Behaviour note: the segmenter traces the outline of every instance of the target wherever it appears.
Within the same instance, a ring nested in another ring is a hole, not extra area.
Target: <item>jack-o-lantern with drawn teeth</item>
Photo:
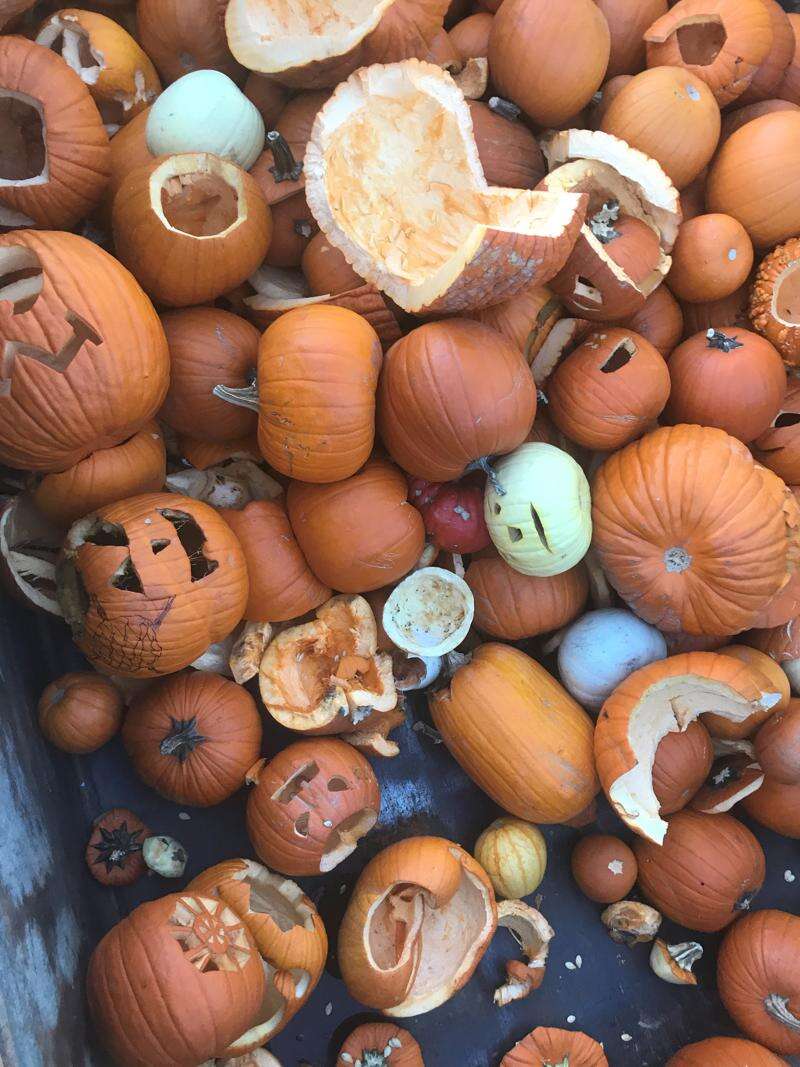
[[[151,677],[172,673],[188,665],[211,645],[227,636],[242,618],[249,593],[245,559],[235,534],[210,506],[186,497],[166,493],[143,495],[102,508],[74,524],[67,535],[57,573],[59,600],[78,647],[98,669],[128,677]]]

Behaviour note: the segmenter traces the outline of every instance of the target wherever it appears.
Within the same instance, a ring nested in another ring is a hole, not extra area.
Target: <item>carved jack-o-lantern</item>
[[[148,494],[107,506],[73,524],[68,534],[58,571],[59,601],[77,644],[95,667],[127,677],[150,677],[174,672],[188,665],[211,644],[227,636],[242,618],[248,594],[248,579],[243,553],[234,534],[213,508],[184,496],[166,494]]]
[[[0,461],[14,467],[40,471],[62,471],[99,449],[108,448],[132,436],[158,411],[169,382],[169,354],[163,329],[151,303],[130,274],[112,257],[86,239],[69,233],[22,230],[0,236]]]

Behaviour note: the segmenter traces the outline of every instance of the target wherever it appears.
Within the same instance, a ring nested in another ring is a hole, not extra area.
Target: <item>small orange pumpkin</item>
[[[628,845],[617,837],[601,834],[591,834],[580,839],[572,851],[570,864],[573,877],[582,893],[590,900],[605,904],[615,903],[625,898],[636,882],[638,869],[635,855]]]
[[[743,800],[742,805],[748,816],[763,826],[784,837],[800,840],[800,785],[790,785],[765,776],[762,786]]]
[[[85,754],[95,751],[109,741],[120,729],[123,716],[123,703],[121,694],[113,683],[101,675],[88,672],[70,672],[58,678],[47,686],[39,699],[37,710],[39,726],[48,741],[63,751],[76,754]]]
[[[768,53],[753,75],[748,87],[739,97],[737,103],[747,105],[767,100],[775,95],[785,75],[795,50],[795,36],[792,23],[784,10],[776,0],[763,0],[769,14],[772,31],[772,42]]]
[[[150,829],[129,809],[117,808],[104,813],[94,820],[91,834],[85,852],[85,859],[91,875],[101,884],[111,886],[130,886],[148,870],[143,855],[143,843],[150,835]]]
[[[686,221],[681,225],[672,254],[672,266],[666,280],[672,292],[681,300],[700,303],[723,299],[731,294],[746,282],[751,270],[754,256],[752,243],[745,229],[737,220],[723,214],[703,214]]]
[[[473,593],[475,604],[474,624],[480,631],[502,640],[515,641],[556,630],[572,621],[582,610],[588,595],[588,581],[585,569],[581,564],[555,576],[543,577],[524,575],[510,567],[504,560],[498,557],[473,559],[466,572],[465,579]]]
[[[683,315],[680,306],[670,292],[667,286],[662,284],[648,297],[644,305],[622,324],[626,329],[633,331],[641,336],[660,352],[662,356],[666,359],[681,340],[684,328]]]
[[[196,671],[178,674],[149,687],[132,702],[123,727],[122,736],[127,751],[139,776],[161,795],[177,803],[207,808],[228,798],[244,784],[246,773],[259,758],[262,731],[260,718],[253,697],[242,687],[211,672]]]
[[[633,7],[624,0],[597,0],[597,5],[605,17],[611,36],[611,50],[605,77],[610,79],[618,75],[633,75],[643,70],[646,64],[646,48],[643,36],[648,27],[668,10],[667,0],[642,0]]]
[[[667,1061],[665,1067],[785,1067],[785,1062],[774,1055],[762,1046],[740,1038],[715,1037],[684,1046]]]
[[[768,339],[778,350],[788,367],[800,364],[800,307],[796,291],[800,277],[800,239],[792,238],[768,254],[760,264],[754,281],[750,298],[750,317],[756,330]]]
[[[534,135],[521,121],[510,119],[481,101],[468,101],[476,146],[486,179],[493,186],[523,189],[535,189],[546,173],[547,167],[542,151]]]
[[[169,83],[194,70],[207,69],[218,69],[239,83],[244,80],[245,72],[233,58],[228,47],[224,26],[226,0],[138,0],[136,11],[138,38],[143,48],[156,66],[165,82]]]
[[[366,1023],[356,1028],[348,1037],[340,1049],[335,1067],[346,1067],[355,1063],[366,1064],[383,1061],[388,1064],[390,1060],[392,1067],[425,1067],[420,1046],[409,1032],[389,1023]]]
[[[771,782],[795,786],[800,785],[800,700],[789,700],[786,707],[778,710],[759,729],[755,739],[755,750],[759,763]]]
[[[603,1046],[588,1035],[580,1031],[570,1031],[549,1027],[538,1027],[528,1035],[506,1054],[501,1062],[500,1067],[551,1067],[551,1065],[567,1063],[569,1067],[608,1067],[608,1061],[603,1050]]]

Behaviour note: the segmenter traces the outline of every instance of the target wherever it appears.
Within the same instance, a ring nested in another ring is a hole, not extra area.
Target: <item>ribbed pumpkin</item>
[[[609,581],[641,617],[666,631],[683,630],[691,634],[735,633],[747,628],[758,613],[783,586],[796,543],[800,514],[790,492],[772,473],[756,465],[744,445],[720,430],[693,425],[659,429],[608,458],[593,480],[594,545]]]
[[[765,861],[763,849],[752,833],[733,816],[700,814],[690,811],[680,811],[669,818],[669,830],[662,846],[638,837],[633,846],[639,869],[639,884],[645,898],[667,917],[693,930],[712,932],[720,930],[738,918],[750,905],[762,886],[765,876]]]
[[[489,62],[493,82],[501,94],[514,102],[539,126],[556,127],[581,110],[591,99],[603,80],[610,53],[610,34],[605,18],[592,0],[574,0],[567,9],[560,9],[545,0],[507,0],[495,15],[489,42]],[[563,43],[569,40],[569,62],[564,62]]]
[[[785,585],[779,591],[764,607],[758,614],[753,623],[754,630],[767,629],[784,625],[800,614],[800,570],[794,569]],[[792,492],[797,497],[796,487]]]
[[[398,468],[382,459],[372,459],[358,473],[342,481],[319,486],[292,481],[287,492],[287,507],[290,521],[299,545],[312,571],[321,582],[339,591],[357,593],[371,590],[396,581],[408,573],[420,557],[424,544],[424,525],[420,512],[407,501],[408,488],[405,478]]]
[[[669,732],[658,744],[652,769],[653,789],[659,804],[659,812],[662,817],[673,814],[686,806],[705,781],[713,763],[714,755],[712,743],[707,729],[700,722],[694,721],[682,732]]]
[[[780,700],[771,707],[754,713],[739,723],[723,716],[710,712],[704,713],[700,718],[712,737],[737,740],[752,737],[761,725],[788,706],[790,699],[790,691],[789,680],[779,665],[764,652],[746,645],[733,644],[724,646],[719,649],[719,653],[739,661],[753,668],[768,680],[770,689],[780,694]]]
[[[170,386],[159,416],[178,434],[201,434],[206,441],[232,441],[255,432],[257,419],[254,413],[240,406],[234,406],[213,395],[215,385],[239,388],[246,386],[254,376],[258,355],[259,333],[249,322],[220,308],[193,307],[164,313],[161,318],[170,352]]]
[[[788,17],[795,37],[794,52],[786,68],[782,79],[776,88],[774,95],[778,98],[800,105],[800,15],[796,13],[790,13]]]
[[[143,780],[161,795],[177,803],[206,807],[219,803],[237,791],[244,783],[246,773],[256,762],[260,753],[262,729],[256,703],[246,689],[216,674],[203,671],[192,671],[175,675],[149,687],[132,702],[123,727],[123,740],[134,767]]]
[[[476,146],[486,179],[492,186],[534,190],[547,171],[547,165],[535,136],[521,121],[511,120],[481,101],[469,101],[469,106]]]
[[[564,309],[557,297],[547,287],[533,287],[524,290],[507,300],[500,303],[473,313],[472,317],[501,333],[509,342],[520,350],[528,363],[532,363],[544,344],[552,328],[564,316]]]
[[[548,1027],[538,1027],[528,1035],[506,1054],[501,1062],[499,1067],[550,1067],[557,1064],[567,1064],[567,1067],[608,1067],[608,1061],[603,1050],[603,1046],[588,1035],[580,1031],[570,1031]]]
[[[728,329],[695,334],[675,349],[669,359],[670,394],[665,413],[666,420],[673,423],[693,423],[721,429],[745,443],[753,441],[766,430],[779,411],[786,392],[786,374],[779,353],[766,339],[748,330]]]
[[[468,663],[457,670],[448,688],[434,693],[428,698],[433,719],[451,753],[475,782],[502,808],[521,818],[536,822],[565,822],[583,810],[598,791],[592,744],[593,730],[590,718],[549,673],[535,661],[515,648],[491,643],[479,646]]]
[[[678,67],[653,67],[635,76],[615,97],[604,114],[599,128],[614,135],[658,161],[678,189],[683,189],[695,179],[712,158],[719,138],[721,122],[719,108],[709,88],[693,74]],[[714,207],[709,210],[722,211],[727,209]]]
[[[719,953],[717,967],[717,985],[723,1004],[739,1028],[749,1037],[784,1055],[800,1054],[800,917],[777,910],[762,910],[743,918],[726,936]]]
[[[110,227],[113,200],[126,175],[136,168],[150,163],[154,158],[147,145],[146,129],[149,106],[134,118],[113,137],[110,143],[110,178],[104,192],[100,207],[101,218]]]
[[[769,99],[737,108],[733,111],[727,112],[723,119],[719,145],[720,149],[729,137],[740,128],[751,121],[776,111],[800,111],[800,105],[778,99]],[[704,202],[695,214],[701,214],[705,209]]]
[[[103,506],[144,493],[160,491],[164,485],[166,469],[165,445],[158,423],[151,421],[125,442],[106,449],[100,449],[64,472],[46,474],[33,491],[33,499],[39,511],[54,523],[66,527],[79,518]]]
[[[76,523],[67,535],[57,574],[62,609],[79,647],[96,666],[126,677],[149,677],[171,673],[188,665],[212,644],[228,636],[242,617],[249,593],[244,555],[231,529],[210,506],[177,494],[148,494],[106,506]]]
[[[749,326],[747,313],[750,291],[749,285],[745,284],[729,296],[716,301],[700,303],[680,302],[684,323],[684,338],[688,338],[699,332],[706,332],[710,329],[720,329]]]
[[[522,353],[496,331],[486,325],[465,319],[451,319],[419,326],[387,351],[379,385],[377,425],[381,436],[393,459],[408,473],[436,482],[458,479],[472,462],[510,452],[524,441],[531,428],[536,410],[536,388]]]
[[[155,64],[165,82],[171,82],[194,70],[217,69],[241,83],[246,73],[233,58],[228,47],[224,26],[225,0],[139,0],[136,11],[139,40],[147,54]]]
[[[793,238],[775,249],[761,262],[755,277],[750,298],[750,317],[757,331],[766,337],[778,350],[788,366],[796,366],[800,361],[800,308],[798,304],[798,283],[800,279],[800,239]]]
[[[670,390],[670,373],[662,356],[644,337],[618,327],[593,331],[557,368],[547,383],[548,411],[558,428],[572,440],[592,450],[612,451],[633,440],[652,427],[667,401]]]
[[[618,75],[633,75],[641,71],[646,65],[646,50],[643,34],[653,22],[667,11],[667,0],[642,0],[633,7],[625,0],[597,0],[597,5],[605,17],[611,36],[611,50],[605,78],[610,79]]]
[[[779,709],[759,730],[755,739],[755,751],[759,762],[771,781],[782,784],[800,785],[800,701],[791,699],[783,710]]]
[[[772,31],[772,41],[769,52],[754,73],[746,90],[738,98],[737,104],[748,105],[775,97],[793,56],[795,48],[795,36],[792,23],[784,10],[776,0],[763,0],[769,15]]]
[[[374,437],[375,392],[382,361],[381,341],[366,319],[344,308],[330,305],[315,305],[288,311],[269,327],[260,340],[258,362],[259,408],[259,446],[266,460],[279,472],[304,482],[329,483],[353,476],[371,454]]]
[[[666,358],[680,341],[683,334],[683,316],[680,306],[671,294],[666,285],[661,285],[650,295],[641,309],[625,321],[624,327],[642,336]]]
[[[39,726],[47,740],[63,751],[78,754],[85,754],[97,750],[114,736],[122,725],[123,711],[122,695],[112,682],[99,674],[83,671],[64,674],[48,685],[39,699],[37,710]]]
[[[737,220],[723,214],[702,214],[683,223],[672,251],[672,266],[666,280],[668,286],[678,299],[700,303],[718,300],[730,295],[747,281],[753,262],[753,247],[747,232]]]
[[[95,451],[124,442],[156,414],[168,386],[169,358],[163,331],[152,305],[131,275],[114,259],[90,241],[69,233],[19,230],[0,236],[0,334],[6,343],[0,380],[0,461],[11,466],[40,471],[64,471]]]
[[[767,57],[773,42],[772,20],[766,5],[760,0],[681,0],[646,30],[644,37],[647,47],[647,63],[650,68],[668,65],[683,67],[708,84],[721,108],[741,95],[762,63]]]
[[[746,124],[729,137],[718,153],[710,170],[707,185],[707,206],[709,211],[731,215],[743,224],[756,248],[767,248],[795,236],[800,228],[800,111],[779,111],[764,116]]]
[[[502,640],[515,641],[556,630],[572,621],[582,610],[588,595],[588,581],[585,569],[581,564],[555,576],[540,577],[521,574],[500,558],[473,559],[466,572],[465,579],[475,598],[474,623],[479,630]]]
[[[747,815],[761,825],[784,837],[800,840],[800,785],[791,785],[774,780],[767,775],[760,788],[743,800],[742,805]]]
[[[55,230],[72,228],[98,204],[110,176],[110,155],[108,138],[96,106],[80,77],[49,49],[17,36],[4,36],[0,42],[0,96],[5,102],[0,129],[4,154],[0,200],[0,221],[4,227],[34,225]]]
[[[740,1038],[715,1037],[684,1046],[667,1061],[665,1067],[785,1067],[785,1062],[762,1046]]]
[[[341,1048],[336,1063],[340,1064],[380,1062],[381,1057],[388,1063],[384,1053],[388,1048],[393,1067],[425,1067],[420,1046],[409,1032],[389,1023],[365,1023],[355,1029],[348,1037]]]
[[[186,893],[169,895],[139,906],[104,937],[91,956],[87,978],[87,995],[90,1013],[101,1041],[121,1067],[138,1067],[155,1063],[177,1067],[188,1067],[224,1054],[230,1043],[246,1030],[262,1001],[265,980],[258,950],[240,918],[219,900]]]
[[[332,592],[313,575],[296,540],[283,505],[277,501],[254,500],[240,510],[225,509],[219,512],[236,535],[246,558],[250,587],[249,597],[244,618],[254,622],[291,620],[304,615],[329,599]]]

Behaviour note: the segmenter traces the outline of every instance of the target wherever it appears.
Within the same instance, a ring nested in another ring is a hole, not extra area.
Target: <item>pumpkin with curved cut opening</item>
[[[90,957],[87,979],[87,998],[98,1036],[120,1067],[140,1067],[146,1063],[196,1064],[223,1055],[232,1042],[248,1028],[261,1005],[265,987],[262,962],[252,937],[238,915],[219,900],[186,891],[140,905],[106,934]]]
[[[146,494],[104,507],[75,523],[67,534],[57,575],[59,599],[77,645],[94,665],[124,677],[151,677],[175,672],[188,665],[215,642],[227,637],[242,618],[249,592],[245,559],[234,533],[212,507],[176,493]]]
[[[232,859],[218,864],[204,871],[192,880],[186,891],[221,901],[238,916],[251,935],[260,953],[265,979],[265,995],[258,1013],[247,1030],[230,1045],[226,1053],[230,1056],[243,1055],[259,1047],[282,1031],[307,1001],[320,980],[327,954],[328,941],[324,925],[313,903],[296,883],[250,859]]]
[[[549,1067],[556,1064],[566,1064],[570,1067],[608,1067],[608,1061],[600,1043],[581,1031],[570,1031],[549,1027],[537,1027],[504,1056],[499,1067]]]
[[[718,429],[698,426],[677,426],[659,429],[609,457],[595,476],[593,487],[594,544],[608,580],[638,615],[665,631],[684,631],[691,634],[737,633],[747,628],[785,583],[797,550],[800,510],[788,489],[772,472],[756,464],[744,444]],[[747,558],[747,567],[733,566],[730,561]],[[722,516],[732,516],[731,522],[721,522]]]
[[[244,688],[212,672],[194,671],[175,675],[149,687],[133,701],[123,727],[122,736],[128,755],[141,778],[161,795],[175,802],[206,808],[221,802],[244,784],[246,774],[259,758],[262,729],[255,701]]]
[[[134,435],[157,413],[169,381],[169,356],[163,331],[152,305],[128,271],[95,244],[71,233],[18,230],[0,236],[0,332],[5,342],[0,381],[0,461],[14,467],[47,472],[65,471],[96,451],[113,447]]]
[[[685,1046],[673,1055],[664,1067],[722,1067],[784,1067],[785,1062],[761,1045],[740,1038],[714,1037]]]
[[[760,263],[751,291],[749,314],[755,329],[776,347],[787,365],[791,367],[800,364],[800,238],[793,238],[771,251]]]
[[[330,872],[355,850],[360,839],[372,829],[379,816],[381,799],[380,788],[368,760],[349,744],[332,738],[294,742],[280,752],[253,776],[256,783],[247,804],[247,830],[257,854],[270,867],[289,875],[311,875]]]
[[[221,71],[240,84],[247,73],[232,57],[225,34],[224,17],[227,0],[137,0],[136,18],[139,41],[167,84],[194,70],[214,69]]]
[[[116,254],[140,282],[143,288],[162,304],[178,307],[208,302],[243,283],[263,261],[273,232],[270,211],[255,180],[233,163],[208,153],[186,153],[159,158],[126,174],[116,194],[112,210],[112,222]]]
[[[18,36],[4,36],[0,42],[0,178],[0,224],[4,227],[37,226],[48,229],[71,229],[97,206],[108,182],[110,171],[110,148],[103,121],[85,83],[67,64],[51,50]]]
[[[581,612],[588,595],[588,581],[585,568],[581,564],[557,575],[541,577],[521,574],[500,558],[472,559],[464,577],[473,593],[475,601],[475,625],[480,631],[502,640],[516,641],[556,630],[568,624]]]

